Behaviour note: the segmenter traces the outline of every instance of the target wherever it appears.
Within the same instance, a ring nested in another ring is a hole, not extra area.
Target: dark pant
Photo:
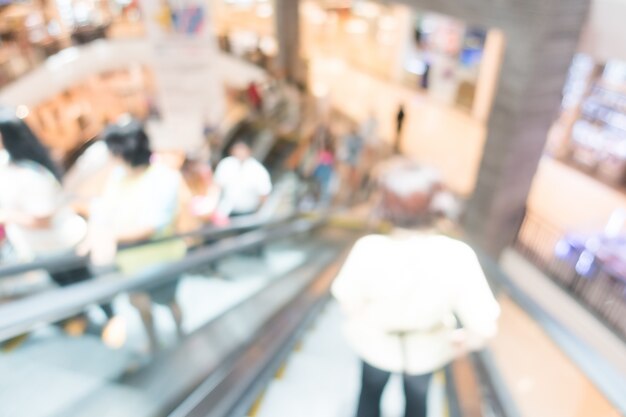
[[[387,371],[381,370],[363,362],[362,373],[362,387],[358,406],[357,417],[380,417],[381,413],[380,408],[381,397],[384,389],[390,377],[391,373]],[[427,398],[428,390],[432,376],[432,373],[420,375],[403,375],[404,388],[406,401],[405,413],[405,417],[427,417]]]
[[[73,269],[50,273],[51,279],[61,287],[65,287],[92,279],[93,275],[87,266],[81,266]],[[114,315],[113,309],[111,303],[107,303],[100,306],[107,318],[111,319]]]

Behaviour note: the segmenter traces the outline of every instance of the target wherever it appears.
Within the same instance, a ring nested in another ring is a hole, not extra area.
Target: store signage
[[[210,26],[208,0],[143,0],[142,10],[146,23],[148,35],[153,45],[153,64],[157,85],[157,101],[163,122],[169,126],[180,126],[179,133],[187,132],[190,126],[197,126],[199,130],[205,125],[216,124],[222,117],[224,106],[223,91],[216,67],[218,49]],[[172,140],[177,142],[182,148],[192,148],[201,145],[202,135],[199,131],[197,135],[173,135]],[[177,129],[167,129],[172,132]]]

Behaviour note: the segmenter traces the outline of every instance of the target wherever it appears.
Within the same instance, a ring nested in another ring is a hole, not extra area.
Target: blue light
[[[595,255],[589,251],[585,250],[581,254],[575,266],[576,272],[582,276],[586,277],[590,277],[594,269]]]
[[[555,255],[559,258],[563,259],[567,259],[571,255],[572,249],[571,245],[566,241],[566,240],[562,239],[557,242],[557,243],[555,247]]]

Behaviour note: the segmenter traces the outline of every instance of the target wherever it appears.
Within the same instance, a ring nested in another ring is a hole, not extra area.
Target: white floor
[[[355,415],[360,379],[360,368],[359,361],[344,340],[341,329],[342,317],[339,307],[335,302],[331,302],[304,338],[301,347],[290,356],[283,374],[271,382],[253,417],[349,417]],[[399,417],[403,415],[403,396],[401,378],[393,375],[383,395],[382,408],[384,417]],[[430,403],[429,417],[438,417],[446,415],[444,381],[442,375],[437,375],[433,380],[430,392]]]

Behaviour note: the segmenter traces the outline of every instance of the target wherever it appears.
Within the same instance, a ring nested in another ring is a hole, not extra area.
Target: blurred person
[[[346,169],[347,183],[351,192],[350,194],[350,198],[354,198],[359,190],[361,183],[361,177],[360,173],[362,156],[365,145],[363,137],[361,136],[356,127],[352,127],[347,135],[343,138],[342,145],[342,161]]]
[[[370,110],[368,116],[362,123],[360,127],[360,134],[369,148],[376,149],[379,145],[379,138],[378,134],[379,124],[374,110]]]
[[[272,191],[272,185],[270,176],[266,168],[252,156],[251,147],[241,140],[233,144],[230,152],[231,156],[224,158],[217,166],[214,178],[216,185],[220,187],[221,196],[219,206],[217,210],[220,216],[234,217],[254,214],[259,210]]]
[[[89,208],[93,200],[98,197],[103,193],[105,184],[111,173],[115,165],[106,145],[103,141],[99,140],[87,148],[71,167],[64,176],[63,187],[74,209],[79,213],[87,216],[89,212]]]
[[[215,183],[212,169],[209,163],[197,158],[188,156],[185,161],[182,167],[182,174],[191,194],[191,211],[195,216],[204,221],[212,219],[218,207],[220,192],[219,188]]]
[[[182,179],[180,173],[161,163],[151,163],[152,150],[143,127],[139,122],[127,119],[108,127],[103,134],[103,139],[118,165],[109,178],[103,195],[93,206],[91,216],[91,229],[89,246],[92,254],[92,262],[96,265],[106,265],[113,262],[124,275],[130,275],[164,263],[178,260],[185,256],[187,247],[182,239],[163,240],[150,243],[145,241],[168,237],[174,233],[179,207]],[[141,293],[130,294],[131,303],[138,309],[147,332],[152,352],[158,350],[158,340],[152,313],[152,302],[167,306],[174,319],[178,335],[182,338],[182,311],[176,300],[178,279]],[[124,322],[119,318],[119,325],[112,328],[110,334],[104,336],[120,345],[124,343],[119,333],[124,333]],[[139,246],[131,246],[137,243],[144,243]]]
[[[151,164],[160,164],[168,168],[181,174],[181,179],[178,192],[178,209],[174,229],[175,233],[187,233],[196,230],[202,225],[203,217],[198,215],[194,210],[196,205],[195,196],[189,184],[185,175],[188,171],[186,164],[188,159],[184,151],[177,149],[161,149],[153,152],[151,159]],[[190,238],[186,238],[186,243],[191,244],[196,243],[196,239]]]
[[[185,160],[181,168],[181,171],[191,191],[195,195],[204,195],[210,187],[213,182],[213,172],[209,163],[197,158],[188,155]]]
[[[246,95],[249,102],[254,109],[258,113],[262,111],[263,105],[263,101],[261,93],[258,84],[253,81],[248,84],[246,91]]]
[[[47,150],[24,121],[16,116],[12,110],[4,109],[0,112],[0,145],[5,149],[6,161],[0,168],[0,223],[5,225],[7,239],[11,246],[12,252],[20,261],[29,261],[35,258],[75,253],[78,245],[85,239],[87,232],[86,222],[72,210],[65,200],[61,183],[62,176],[61,171],[53,161]],[[63,287],[90,279],[92,275],[86,265],[71,269],[50,273],[50,278],[58,285]],[[80,317],[63,323],[69,334],[81,334],[85,329],[86,321]],[[113,317],[110,305],[106,304],[101,307],[108,318]]]
[[[405,117],[406,117],[404,108],[404,104],[400,104],[398,111],[396,115],[396,135],[394,143],[394,152],[398,154],[401,153],[402,147],[402,135]]]
[[[362,190],[367,197],[372,190],[372,169],[375,165],[377,160],[381,159],[385,153],[385,149],[383,149],[383,144],[379,135],[379,124],[374,110],[370,109],[368,116],[362,123],[359,131],[365,143],[365,147],[363,153],[361,173],[363,177],[361,181]]]
[[[0,144],[6,153],[7,161],[0,168],[0,204],[1,222],[6,224],[7,236],[17,256],[22,260],[30,260],[36,257],[71,252],[86,235],[86,225],[83,219],[74,213],[65,203],[61,184],[62,174],[50,156],[48,150],[44,147],[25,122],[13,114],[12,110],[4,109],[0,115]]]
[[[354,246],[332,287],[332,292],[346,314],[345,333],[348,341],[362,361],[362,382],[356,417],[379,417],[381,395],[392,372],[403,375],[406,402],[404,416],[409,417],[426,417],[428,391],[433,373],[443,368],[459,355],[482,348],[488,338],[495,336],[500,309],[491,291],[474,251],[465,243],[445,236],[426,224],[430,210],[430,203],[416,205],[414,201],[431,202],[436,199],[435,192],[419,183],[412,187],[412,178],[420,178],[414,172],[414,166],[407,164],[393,169],[381,185],[386,195],[394,195],[394,198],[382,200],[380,211],[382,218],[395,226],[390,235],[371,235],[361,238]],[[401,205],[397,201],[414,200]]]
[[[335,151],[332,139],[329,133],[325,133],[319,140],[319,142],[316,157],[316,164],[312,174],[313,179],[315,180],[318,186],[318,202],[325,206],[330,204],[332,197],[332,183],[335,173]]]

